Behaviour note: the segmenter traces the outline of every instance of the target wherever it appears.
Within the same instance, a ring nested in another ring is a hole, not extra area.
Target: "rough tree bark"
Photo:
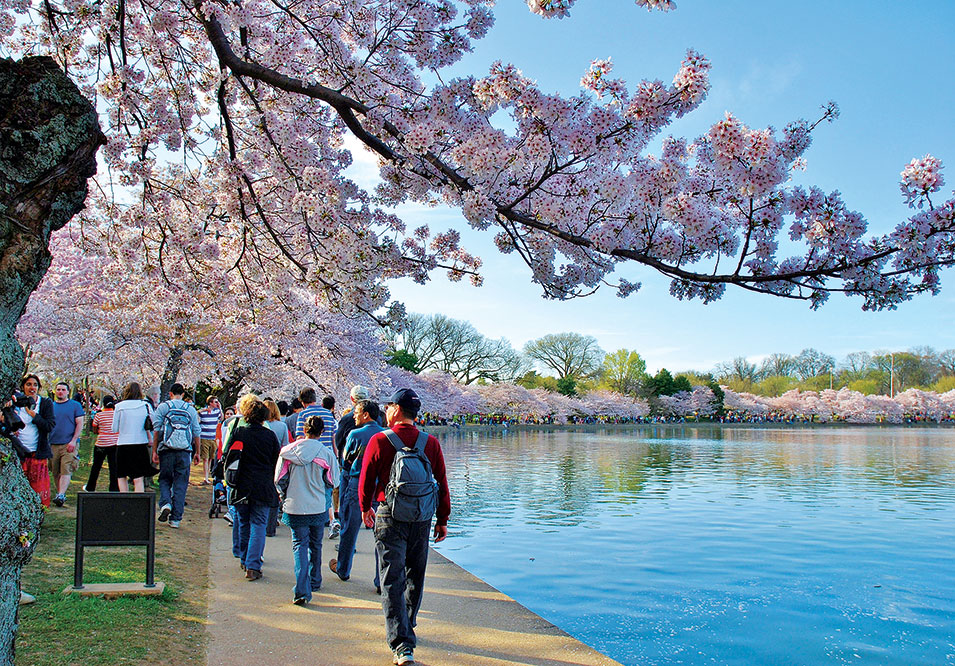
[[[187,343],[174,346],[169,351],[163,373],[160,379],[160,401],[168,400],[169,392],[173,384],[178,381],[178,376],[182,368],[184,355],[186,351],[201,351],[214,359],[215,353],[206,346],[192,343]]]
[[[50,57],[35,57],[18,61],[0,58],[0,396],[9,396],[24,368],[24,353],[15,337],[15,329],[29,298],[50,265],[49,241],[52,232],[63,227],[83,206],[87,193],[87,181],[96,171],[95,153],[105,140],[99,126],[95,109]],[[7,440],[0,438],[0,664],[13,664],[17,625],[21,568],[32,556],[43,517],[38,495],[30,489]]]

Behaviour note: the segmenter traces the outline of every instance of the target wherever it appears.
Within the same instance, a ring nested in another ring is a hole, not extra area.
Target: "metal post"
[[[149,524],[149,541],[147,547],[146,578],[145,587],[150,588],[155,587],[154,576],[155,544],[155,530],[156,524],[155,520],[151,520]],[[155,515],[155,507],[156,497],[155,493],[151,496],[149,516]]]
[[[890,353],[890,398],[894,397],[894,353]]]
[[[83,576],[84,548],[82,540],[79,537],[79,533],[77,533],[75,540],[74,575],[74,589],[83,589]],[[77,525],[81,524],[82,519],[83,507],[81,501],[77,507]]]

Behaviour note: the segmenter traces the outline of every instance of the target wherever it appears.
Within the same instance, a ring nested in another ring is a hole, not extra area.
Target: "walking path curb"
[[[373,539],[370,530],[361,530],[351,580],[343,582],[328,570],[328,560],[336,556],[335,541],[323,541],[323,585],[306,608],[291,604],[294,581],[289,530],[280,524],[277,536],[267,540],[262,580],[247,582],[231,552],[231,529],[224,520],[215,520],[211,530],[209,568],[209,666],[266,666],[293,663],[324,665],[354,665],[392,664],[386,641],[380,599],[373,587]],[[534,666],[614,666],[619,664],[578,641],[432,550],[429,559],[423,605],[418,617],[416,659],[421,666],[485,666],[511,664]]]

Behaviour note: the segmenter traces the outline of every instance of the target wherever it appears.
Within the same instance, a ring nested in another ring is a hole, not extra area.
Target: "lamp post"
[[[890,398],[894,397],[894,353],[890,353]]]

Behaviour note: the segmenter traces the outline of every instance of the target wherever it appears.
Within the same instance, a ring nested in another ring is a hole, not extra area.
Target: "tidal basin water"
[[[449,539],[438,547],[442,553],[569,633],[624,664],[955,664],[955,429],[853,427],[789,428],[656,427],[578,432],[449,433],[442,438],[450,473],[453,507]]]

